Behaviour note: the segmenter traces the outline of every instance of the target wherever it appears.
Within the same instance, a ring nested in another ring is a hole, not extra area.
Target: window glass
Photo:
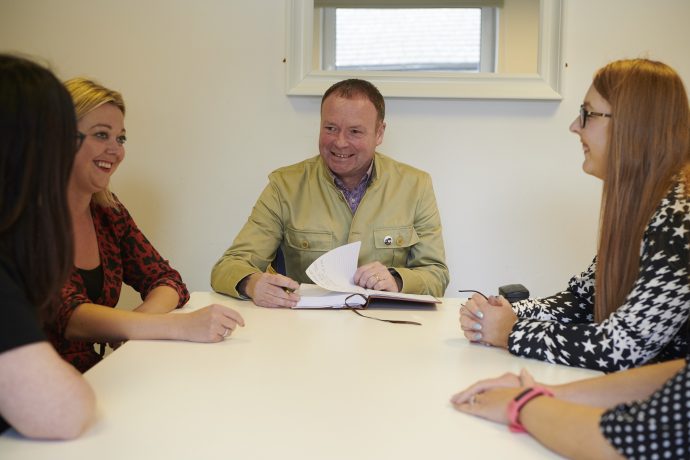
[[[322,60],[324,70],[364,70],[445,71],[449,70],[470,72],[493,71],[493,62],[481,63],[483,55],[487,61],[493,61],[494,52],[486,53],[486,48],[495,50],[495,33],[491,30],[482,30],[482,26],[492,28],[492,21],[482,21],[483,11],[494,8],[384,8],[380,9],[360,8],[326,8],[323,15]]]

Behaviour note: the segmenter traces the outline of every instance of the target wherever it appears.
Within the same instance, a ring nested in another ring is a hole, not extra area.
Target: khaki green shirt
[[[317,156],[296,164],[278,169],[269,175],[269,182],[256,203],[248,220],[235,239],[232,245],[214,265],[211,275],[211,285],[215,291],[239,298],[236,285],[246,276],[266,270],[275,257],[278,247],[282,249],[285,260],[286,275],[300,283],[311,283],[305,272],[306,268],[322,254],[339,246],[356,241],[361,241],[358,266],[375,261],[395,270],[403,281],[402,292],[443,296],[449,280],[448,269],[446,265],[440,218],[430,176],[424,172],[376,152],[372,179],[357,209],[353,214],[321,158]]]

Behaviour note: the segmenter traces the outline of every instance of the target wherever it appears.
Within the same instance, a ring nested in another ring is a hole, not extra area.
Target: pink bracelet
[[[554,396],[552,392],[546,388],[539,386],[528,388],[519,394],[512,400],[508,406],[507,412],[509,421],[509,428],[511,432],[518,433],[524,433],[526,430],[519,420],[520,412],[523,406],[535,398],[541,396],[553,397]]]

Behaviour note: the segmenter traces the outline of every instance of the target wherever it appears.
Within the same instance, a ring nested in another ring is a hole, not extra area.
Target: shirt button
[[[404,241],[404,240],[402,236],[398,236],[396,239],[396,245],[401,247]]]
[[[307,240],[303,240],[301,243],[301,247],[304,249],[308,248],[309,246],[309,244]]]

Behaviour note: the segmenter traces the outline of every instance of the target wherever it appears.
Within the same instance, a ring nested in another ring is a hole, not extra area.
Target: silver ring
[[[476,402],[476,393],[474,396],[473,394],[469,401],[470,406],[471,405],[474,405]]]
[[[222,337],[226,337],[228,333],[229,329],[227,328],[225,328],[225,330],[222,336]]]

